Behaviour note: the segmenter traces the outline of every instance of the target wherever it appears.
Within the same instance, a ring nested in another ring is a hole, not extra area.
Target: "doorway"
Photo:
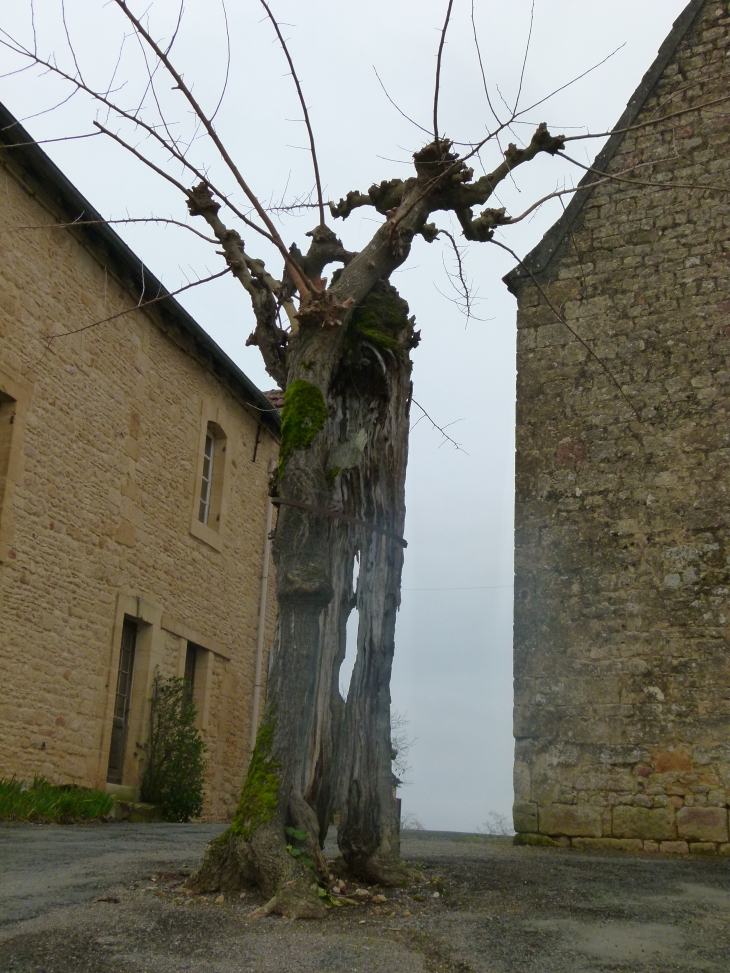
[[[137,636],[137,623],[125,617],[123,624],[118,674],[116,687],[113,720],[107,777],[107,782],[113,784],[122,784],[123,780],[124,764],[128,731],[132,683]]]

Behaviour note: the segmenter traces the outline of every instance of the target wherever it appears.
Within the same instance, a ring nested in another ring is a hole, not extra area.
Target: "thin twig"
[[[100,132],[105,134],[121,145],[128,151],[154,171],[173,185],[187,198],[189,197],[189,190],[173,177],[160,168],[154,163],[117,135],[95,120],[92,124],[98,128]]]
[[[530,47],[534,24],[535,0],[532,0],[530,19],[530,23],[523,61],[521,71],[518,89],[514,107],[511,113],[513,117],[516,117],[517,110],[522,91]]]
[[[458,271],[458,276],[462,290],[455,288],[457,292],[463,294],[465,307],[465,311],[467,322],[474,316],[472,312],[472,299],[469,287],[464,275],[463,264],[461,254],[453,235],[448,230],[439,229],[436,235],[442,235],[448,238],[450,242],[456,258]],[[453,284],[452,275],[448,274],[449,278]]]
[[[438,106],[440,90],[440,78],[442,57],[446,34],[450,19],[453,4],[453,0],[449,0],[445,19],[441,34],[437,57],[434,98],[433,115],[433,119],[434,141],[438,143]]]
[[[673,112],[669,114],[654,118],[642,123],[619,129],[617,128],[610,131],[565,137],[565,142],[569,141],[608,137],[613,135],[624,134],[646,128],[688,113],[699,111],[712,106],[730,101],[730,94],[708,102]]]
[[[624,392],[618,380],[608,367],[592,348],[575,330],[566,320],[564,316],[550,299],[545,290],[532,272],[514,250],[493,238],[490,242],[509,253],[527,273],[537,289],[558,320],[586,350],[608,376],[640,423],[644,426],[644,422],[636,408]]]
[[[626,45],[623,43],[599,62],[598,62],[588,69],[568,82],[555,89],[550,93],[531,105],[517,113],[514,117],[515,119],[523,115],[548,101],[556,95],[584,78],[596,70],[617,54]]]
[[[430,136],[431,133],[428,129],[421,125],[404,112],[397,104],[389,94],[375,66],[372,66],[381,87],[391,105],[407,120],[421,131]]]
[[[500,120],[493,107],[489,92],[480,48],[475,20],[474,5],[474,0],[472,0],[471,7],[471,18],[474,40],[485,93],[489,107],[497,123],[501,125]]]
[[[168,56],[177,37],[181,24],[184,11],[184,0],[181,0],[178,12],[178,19],[169,44],[165,51]]]
[[[145,301],[141,300],[135,305],[100,320],[73,330],[57,334],[51,335],[48,340],[48,348],[51,342],[55,339],[73,335],[95,328],[137,310],[143,310],[149,306],[171,298],[189,289],[222,277],[231,272],[227,266],[224,270],[210,276],[193,281],[173,291],[164,293]]]
[[[225,0],[221,0],[221,5],[224,19],[226,36],[227,50],[227,61],[224,81],[220,97],[217,105],[211,116],[213,122],[221,106],[227,90],[230,72],[231,58],[231,48],[230,33]]]
[[[663,183],[640,180],[629,179],[584,165],[571,157],[559,151],[556,154],[589,173],[597,174],[604,180],[608,180],[630,185],[660,189],[670,189],[677,188],[713,191],[726,193],[730,192],[730,186],[725,187],[702,184],[679,183],[675,182]],[[658,159],[648,162],[643,165],[656,165],[669,160]]]
[[[216,239],[209,237],[190,225],[171,218],[148,217],[146,218],[126,218],[102,220],[76,220],[64,223],[54,223],[30,225],[24,225],[13,227],[0,228],[0,233],[51,228],[68,229],[81,226],[144,223],[159,223],[175,225],[188,230],[207,242],[214,244],[219,243]]]
[[[260,0],[274,28],[290,68],[304,116],[304,120],[308,133],[313,166],[316,184],[320,218],[320,225],[325,225],[325,214],[319,167],[316,152],[314,136],[306,104],[298,77],[289,51],[278,24],[266,0]]]
[[[33,140],[17,143],[1,143],[3,149],[45,144],[50,143],[96,137],[103,133],[98,132],[72,136],[67,136],[55,138],[39,140]],[[8,128],[13,127],[8,125]]]
[[[443,427],[439,426],[422,406],[414,399],[412,399],[413,404],[417,406],[421,411],[423,415],[431,424],[433,428],[440,432],[444,439],[444,440],[449,442],[459,451],[463,452],[468,455],[461,445],[445,432],[445,429],[449,426],[465,420],[463,419],[455,420]]]
[[[65,0],[61,0],[61,7],[62,21],[69,49],[71,53],[79,78],[83,83],[83,77],[70,36],[66,19]]]

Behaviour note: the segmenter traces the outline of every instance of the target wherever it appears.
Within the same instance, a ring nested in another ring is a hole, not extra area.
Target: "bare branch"
[[[76,55],[70,36],[66,19],[65,0],[61,0],[61,7],[62,21],[69,49],[70,50],[79,79],[83,82],[83,78],[81,70],[77,60]]]
[[[449,426],[465,420],[462,419],[455,420],[443,427],[439,426],[422,406],[414,399],[412,399],[413,404],[422,412],[422,417],[424,417],[431,423],[432,427],[441,433],[445,441],[449,442],[459,451],[463,452],[468,455],[461,445],[444,431]]]
[[[511,248],[497,240],[488,241],[509,253],[527,273],[537,289],[558,320],[586,350],[608,376],[643,427],[644,423],[636,408],[627,396],[618,380],[609,368],[590,346],[566,320],[564,316],[550,299],[545,290],[532,272]]]
[[[260,0],[274,28],[288,63],[304,115],[304,119],[308,133],[316,185],[320,218],[320,224],[325,225],[324,206],[320,175],[313,132],[306,104],[298,77],[289,51],[278,24],[266,0]]]
[[[375,66],[373,64],[373,69],[380,85],[389,102],[391,103],[402,116],[421,131],[430,136],[430,131],[410,117],[400,108],[389,94]]]
[[[472,307],[473,301],[471,290],[465,277],[462,256],[454,236],[447,230],[437,228],[432,224],[427,224],[421,231],[421,235],[430,243],[439,236],[443,235],[448,239],[453,250],[457,264],[457,278],[461,287],[457,287],[453,280],[454,275],[445,270],[452,285],[462,300],[464,313],[468,322],[474,316]],[[461,306],[456,302],[460,310],[462,310]]]
[[[447,31],[451,15],[453,4],[453,0],[449,0],[445,19],[441,34],[437,57],[434,98],[433,115],[433,121],[434,141],[438,143],[439,139],[438,130],[438,106],[440,90],[440,80],[442,56]]]
[[[588,133],[580,135],[566,137],[565,141],[573,141],[607,137],[618,134],[625,134],[633,131],[637,131],[692,112],[699,111],[712,106],[730,101],[730,94],[701,104],[673,112],[669,114],[654,118],[642,123],[619,129],[598,133]]]
[[[188,224],[171,218],[152,217],[134,218],[125,218],[102,220],[76,220],[64,223],[53,223],[30,225],[25,225],[14,227],[0,228],[0,233],[42,229],[70,229],[81,226],[145,223],[158,223],[174,225],[186,229],[207,242],[214,244],[218,242],[213,238],[207,236]]]
[[[97,137],[103,133],[95,132],[72,136],[67,136],[55,138],[39,140],[31,140],[23,142],[13,143],[3,143],[3,148],[10,148],[23,147],[33,145],[40,145],[50,143]]]
[[[247,217],[230,199],[227,194],[220,190],[180,153],[175,144],[165,140],[153,126],[146,123],[137,115],[124,110],[109,100],[108,96],[94,90],[78,79],[68,74],[51,62],[43,59],[21,46],[16,47],[6,41],[0,40],[0,44],[26,57],[74,85],[77,90],[82,90],[124,119],[141,128],[151,136],[168,152],[200,180],[208,185],[212,192],[221,199],[242,222],[277,246],[277,242],[270,234]],[[126,148],[126,143],[122,143]]]
[[[515,114],[514,118],[517,118],[527,113],[537,107],[547,102],[557,94],[581,80],[596,70],[613,57],[626,46],[625,42],[601,60],[579,75],[554,90],[528,107]]]
[[[227,266],[224,270],[210,276],[196,280],[170,292],[166,292],[146,301],[141,299],[138,303],[132,306],[100,320],[73,330],[52,335],[48,339],[47,349],[53,340],[84,332],[110,322],[137,310],[143,310],[152,305],[168,299],[192,288],[212,281],[229,274],[230,270]]]
[[[677,188],[719,192],[726,193],[730,192],[730,186],[716,186],[704,184],[698,184],[675,182],[664,183],[641,180],[630,179],[586,166],[561,151],[557,153],[568,161],[589,173],[596,174],[604,180],[614,181],[624,184],[660,189],[664,190]],[[654,165],[668,160],[653,160],[643,165]]]
[[[215,130],[211,122],[177,70],[172,64],[169,58],[129,8],[126,0],[113,0],[119,7],[163,64],[203,125],[227,166],[271,235],[273,241],[279,250],[303,298],[309,296],[313,290],[311,282],[307,281],[291,259],[287,249],[269,216],[243,177]]]
[[[108,136],[121,145],[128,151],[163,178],[179,189],[182,194],[187,197],[190,191],[177,180],[171,176],[117,135],[95,120],[92,124],[98,128],[100,132]]]
[[[211,116],[211,122],[214,121],[217,114],[221,106],[227,90],[230,73],[231,57],[231,48],[230,33],[225,0],[221,0],[221,5],[223,13],[225,26],[227,53],[227,58],[225,75],[220,97],[215,109]]]
[[[485,93],[490,110],[496,121],[501,126],[501,122],[493,107],[488,88],[481,52],[475,20],[474,5],[474,0],[472,0],[471,7],[471,18],[473,34],[480,69]]]
[[[511,115],[515,117],[521,96],[529,53],[534,23],[535,0],[532,0],[530,18],[530,22],[524,57],[522,65],[517,95],[515,100],[515,104],[512,110]]]

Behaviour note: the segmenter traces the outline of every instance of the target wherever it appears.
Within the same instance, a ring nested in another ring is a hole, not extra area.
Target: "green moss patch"
[[[274,815],[277,807],[281,766],[271,755],[273,744],[275,721],[273,714],[269,711],[264,718],[258,730],[256,742],[235,817],[227,834],[248,838],[260,827],[268,823]]]
[[[398,337],[408,326],[408,314],[409,308],[407,302],[401,298],[395,288],[387,282],[379,281],[353,313],[350,327],[352,337],[368,340],[380,349],[396,352],[401,350]]]
[[[279,467],[280,473],[293,449],[309,447],[318,432],[324,427],[327,417],[327,406],[321,390],[316,386],[302,379],[297,379],[285,391],[282,412],[281,441]]]

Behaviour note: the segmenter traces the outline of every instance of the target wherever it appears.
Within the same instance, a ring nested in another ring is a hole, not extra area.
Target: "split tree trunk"
[[[282,503],[275,542],[279,623],[267,690],[267,708],[233,825],[207,849],[205,860],[190,884],[201,890],[233,890],[255,883],[270,899],[266,909],[294,917],[324,915],[322,895],[329,879],[320,848],[333,810],[341,810],[339,841],[345,861],[355,874],[370,881],[403,882],[409,874],[400,861],[397,815],[392,783],[390,727],[390,678],[403,555],[404,494],[410,397],[410,350],[415,340],[406,305],[389,284],[380,284],[344,328],[303,324],[289,347],[289,370],[283,418],[279,497],[315,507],[337,510],[389,533],[385,534]],[[360,569],[356,597],[359,619],[356,663],[346,705],[338,692],[339,668],[344,657],[347,618],[356,600],[352,588],[354,558],[359,551]]]

